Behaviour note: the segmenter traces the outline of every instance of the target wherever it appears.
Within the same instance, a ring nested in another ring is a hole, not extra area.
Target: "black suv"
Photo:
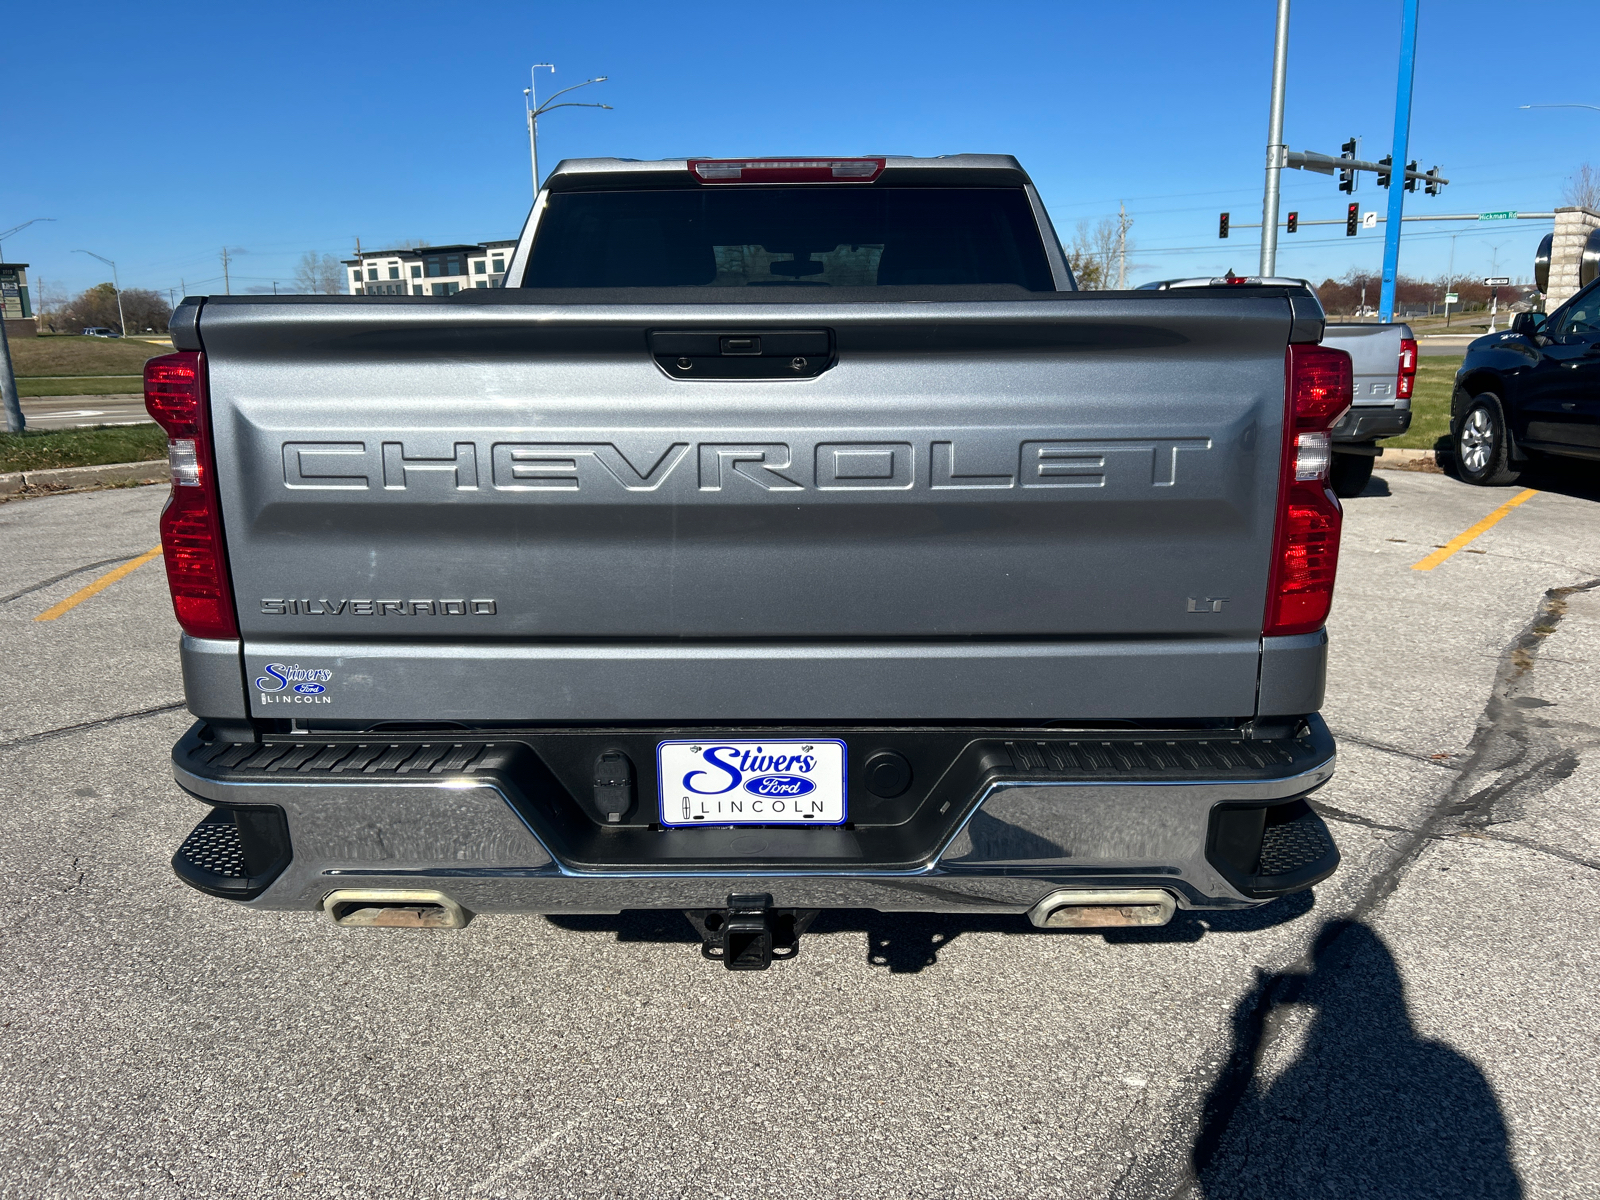
[[[1551,314],[1519,313],[1509,332],[1489,335],[1472,342],[1456,378],[1452,401],[1451,432],[1461,479],[1483,487],[1513,483],[1533,455],[1545,453],[1600,461],[1600,281],[1595,281]]]

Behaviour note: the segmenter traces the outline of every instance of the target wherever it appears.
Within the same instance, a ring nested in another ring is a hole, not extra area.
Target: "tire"
[[[1339,453],[1335,450],[1330,469],[1330,485],[1336,496],[1342,499],[1358,496],[1366,487],[1371,478],[1376,458],[1368,455]]]
[[[1503,486],[1514,483],[1521,472],[1511,467],[1509,438],[1499,399],[1492,394],[1484,393],[1474,398],[1454,430],[1453,437],[1458,475],[1463,481],[1478,486]]]

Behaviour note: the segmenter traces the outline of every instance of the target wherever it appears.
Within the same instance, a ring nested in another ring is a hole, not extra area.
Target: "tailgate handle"
[[[648,347],[659,368],[670,377],[682,380],[768,380],[813,378],[831,367],[835,361],[833,332],[826,329],[798,329],[726,330],[704,329],[700,330],[659,330],[648,333]]]

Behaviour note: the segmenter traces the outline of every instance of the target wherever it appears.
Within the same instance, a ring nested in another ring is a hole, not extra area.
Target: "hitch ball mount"
[[[729,894],[726,908],[685,910],[685,915],[701,937],[703,958],[722,961],[727,970],[765,970],[776,960],[793,959],[797,954],[801,937],[820,912],[816,909],[773,909],[771,894]]]

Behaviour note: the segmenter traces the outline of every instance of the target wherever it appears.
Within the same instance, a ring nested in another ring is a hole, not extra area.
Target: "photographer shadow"
[[[1234,1053],[1206,1099],[1203,1124],[1191,1156],[1201,1195],[1213,1200],[1279,1200],[1283,1197],[1321,1194],[1414,1200],[1423,1197],[1517,1200],[1524,1193],[1509,1156],[1507,1129],[1496,1096],[1477,1066],[1449,1046],[1418,1034],[1410,1018],[1397,965],[1381,938],[1362,922],[1332,921],[1317,936],[1310,971],[1265,975],[1234,1011]],[[1302,1047],[1292,1063],[1268,1076],[1270,1032],[1288,1015],[1287,1005],[1313,1009]]]
[[[916,973],[936,964],[942,950],[963,934],[994,933],[1016,936],[1075,938],[1097,936],[1112,944],[1193,943],[1210,933],[1254,932],[1286,923],[1310,911],[1314,902],[1311,891],[1290,895],[1258,908],[1233,912],[1178,912],[1168,925],[1154,928],[1044,930],[1033,927],[1024,914],[967,914],[884,912],[869,910],[822,910],[806,935],[864,933],[867,963],[895,974]],[[697,943],[699,938],[686,918],[671,911],[640,910],[614,915],[550,915],[545,919],[558,928],[579,932],[612,932],[618,942]]]

